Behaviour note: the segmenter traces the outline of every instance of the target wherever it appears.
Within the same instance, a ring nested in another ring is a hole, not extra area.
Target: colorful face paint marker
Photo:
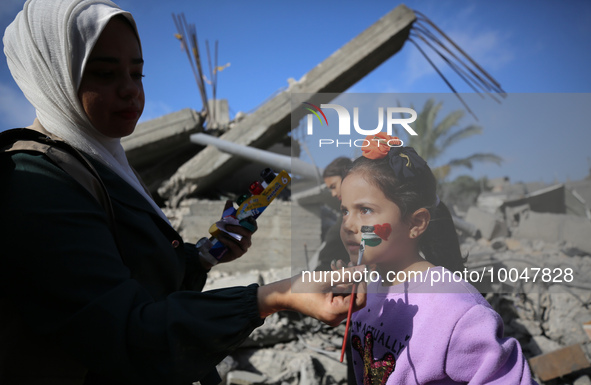
[[[365,248],[365,240],[362,236],[362,238],[359,249],[357,265],[359,265],[360,264],[363,257],[364,252]]]
[[[348,312],[345,332],[342,345],[340,360],[341,364],[343,361],[344,355],[345,353],[346,343],[349,331],[350,324],[351,320],[353,305],[355,301],[356,297],[356,291],[357,283],[354,283],[352,287],[351,294],[351,300]],[[362,254],[360,250],[360,255],[359,260],[363,259],[362,258]],[[363,246],[363,242],[362,240],[362,244]]]
[[[362,238],[360,244],[357,265],[360,265],[364,254],[366,241],[367,243],[368,241],[368,246],[373,246],[369,242],[373,242],[376,237],[379,242],[377,244],[381,243],[381,239],[373,233],[375,227],[371,226],[362,226],[361,228]],[[340,362],[343,362],[344,354],[345,354],[346,342],[348,337],[350,324],[352,313],[353,305],[355,301],[356,297],[356,292],[357,282],[352,287],[351,296],[351,300],[348,312],[344,337],[341,352]]]

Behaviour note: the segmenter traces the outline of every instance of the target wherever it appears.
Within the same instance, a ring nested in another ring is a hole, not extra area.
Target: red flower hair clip
[[[380,159],[385,157],[388,153],[392,147],[398,147],[402,145],[402,141],[397,137],[390,136],[383,132],[379,132],[378,134],[366,136],[365,140],[369,142],[369,145],[362,148],[362,156],[363,156],[369,159]]]

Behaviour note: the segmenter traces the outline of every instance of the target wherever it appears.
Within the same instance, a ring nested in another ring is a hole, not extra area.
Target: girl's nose
[[[357,232],[359,227],[355,222],[354,218],[350,216],[348,216],[343,218],[342,227],[346,232],[351,233],[355,233]]]

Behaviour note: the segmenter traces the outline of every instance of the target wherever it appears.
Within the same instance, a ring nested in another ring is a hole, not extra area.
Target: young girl
[[[444,270],[463,271],[464,266],[451,216],[447,208],[436,196],[436,181],[425,161],[410,147],[401,147],[399,139],[380,134],[366,138],[371,144],[364,149],[363,156],[356,160],[344,178],[341,186],[343,219],[341,238],[353,263],[357,263],[362,235],[361,226],[374,226],[373,240],[366,242],[362,264],[375,265],[382,281],[368,283],[367,306],[353,315],[350,338],[353,354],[352,363],[358,384],[535,384],[518,342],[512,338],[503,338],[503,321],[476,289],[465,281],[458,282],[443,274]]]

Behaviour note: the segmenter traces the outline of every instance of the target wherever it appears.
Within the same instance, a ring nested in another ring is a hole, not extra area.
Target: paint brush
[[[373,243],[373,239],[378,236],[374,232],[374,226],[362,226],[361,229],[362,234],[362,238],[360,244],[357,265],[360,265],[363,258],[365,248],[365,244],[367,240]],[[354,283],[351,290],[351,300],[348,312],[345,332],[342,345],[341,353],[340,362],[343,362],[349,330],[352,313],[353,305],[355,301],[356,297],[356,293],[357,283]]]

